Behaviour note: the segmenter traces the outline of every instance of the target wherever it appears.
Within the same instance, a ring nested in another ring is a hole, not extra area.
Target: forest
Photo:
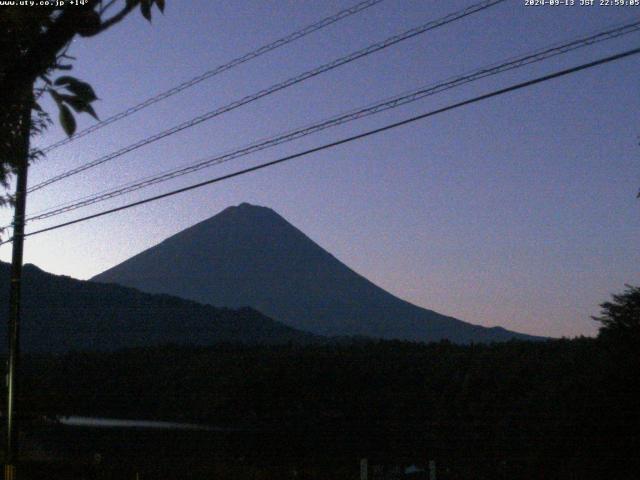
[[[442,478],[619,478],[631,478],[638,469],[638,431],[640,408],[639,362],[636,339],[600,337],[530,342],[460,345],[444,342],[428,344],[360,340],[344,344],[300,346],[246,346],[228,343],[210,347],[169,346],[129,349],[106,353],[78,352],[55,355],[31,355],[24,361],[23,410],[44,415],[71,415],[198,422],[224,428],[224,441],[218,443],[219,452],[249,464],[324,463],[328,461],[355,465],[359,458],[373,458],[385,463],[423,464],[429,459],[438,460]]]

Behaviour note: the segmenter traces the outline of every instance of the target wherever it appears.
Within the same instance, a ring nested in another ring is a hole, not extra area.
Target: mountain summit
[[[250,306],[273,318],[296,328],[323,335],[361,335],[389,339],[420,341],[435,341],[443,339],[464,343],[473,342],[502,341],[515,338],[528,339],[534,338],[498,327],[490,328],[473,325],[411,304],[392,295],[350,269],[271,209],[245,203],[227,208],[217,215],[175,234],[157,245],[94,277],[93,281],[117,283],[151,293],[164,293],[220,307],[236,308]]]

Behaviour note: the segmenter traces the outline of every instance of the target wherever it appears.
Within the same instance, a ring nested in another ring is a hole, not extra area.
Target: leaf
[[[48,89],[49,94],[50,94],[55,102],[59,105],[61,105],[62,101],[62,100],[59,93],[56,91],[52,89]]]
[[[140,7],[142,15],[149,21],[151,21],[151,0],[141,0]]]
[[[63,94],[59,94],[59,98],[65,102],[73,108],[76,112],[81,113],[83,112],[88,113],[92,116],[97,120],[99,119],[95,111],[92,106],[81,97]]]
[[[66,105],[60,104],[59,109],[60,107],[60,123],[66,134],[70,137],[75,133],[76,128],[76,124],[74,116]]]
[[[81,81],[74,77],[68,76],[62,76],[57,79],[54,83],[55,85],[62,86],[77,96],[80,97],[88,103],[97,99],[97,97],[91,85],[85,82]]]
[[[78,96],[82,98],[88,103],[97,100],[97,97],[92,87],[87,83],[82,82],[81,84],[75,85],[70,85],[65,88],[73,93]]]
[[[55,80],[54,84],[58,86],[65,85],[67,84],[80,82],[81,81],[76,78],[71,76],[61,76]]]
[[[165,0],[155,0],[156,5],[157,5],[159,10],[163,13],[164,13],[165,4]]]
[[[84,111],[89,114],[97,120],[99,120],[99,118],[97,114],[93,108],[90,104],[86,104],[85,107]]]
[[[32,108],[37,111],[43,113],[44,113],[44,111],[41,106],[38,102],[34,100],[33,103]]]

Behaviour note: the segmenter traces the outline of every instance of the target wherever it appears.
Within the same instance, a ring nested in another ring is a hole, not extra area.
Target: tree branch
[[[105,13],[106,13],[109,8],[115,4],[118,0],[110,0],[107,4],[101,7],[100,12],[99,12],[101,16]]]
[[[98,16],[98,13],[92,9],[100,4],[98,0],[93,0],[83,8],[71,8],[63,10],[60,15],[45,32],[41,34],[27,54],[19,59],[17,64],[6,70],[6,75],[3,81],[3,89],[13,90],[25,83],[32,84],[38,76],[55,64],[58,54],[87,23],[88,16],[92,14]],[[125,6],[116,14],[104,22],[100,22],[98,17],[95,28],[80,32],[85,36],[91,37],[108,29],[121,21],[137,6],[139,2],[125,2]]]
[[[136,4],[126,2],[125,7],[119,12],[108,20],[101,22],[100,28],[93,33],[85,36],[90,37],[96,35],[105,31],[125,18],[136,6]]]

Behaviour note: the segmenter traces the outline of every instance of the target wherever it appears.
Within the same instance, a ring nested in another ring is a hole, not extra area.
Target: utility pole
[[[9,352],[7,368],[7,410],[6,414],[7,422],[7,428],[5,460],[5,480],[16,480],[16,464],[18,460],[18,435],[16,407],[20,352],[19,336],[20,324],[20,309],[24,235],[27,187],[27,178],[29,155],[29,139],[31,127],[32,88],[31,84],[24,101],[20,130],[22,144],[17,149],[16,181],[15,204],[13,226],[12,259],[10,285],[8,332],[8,342]]]

